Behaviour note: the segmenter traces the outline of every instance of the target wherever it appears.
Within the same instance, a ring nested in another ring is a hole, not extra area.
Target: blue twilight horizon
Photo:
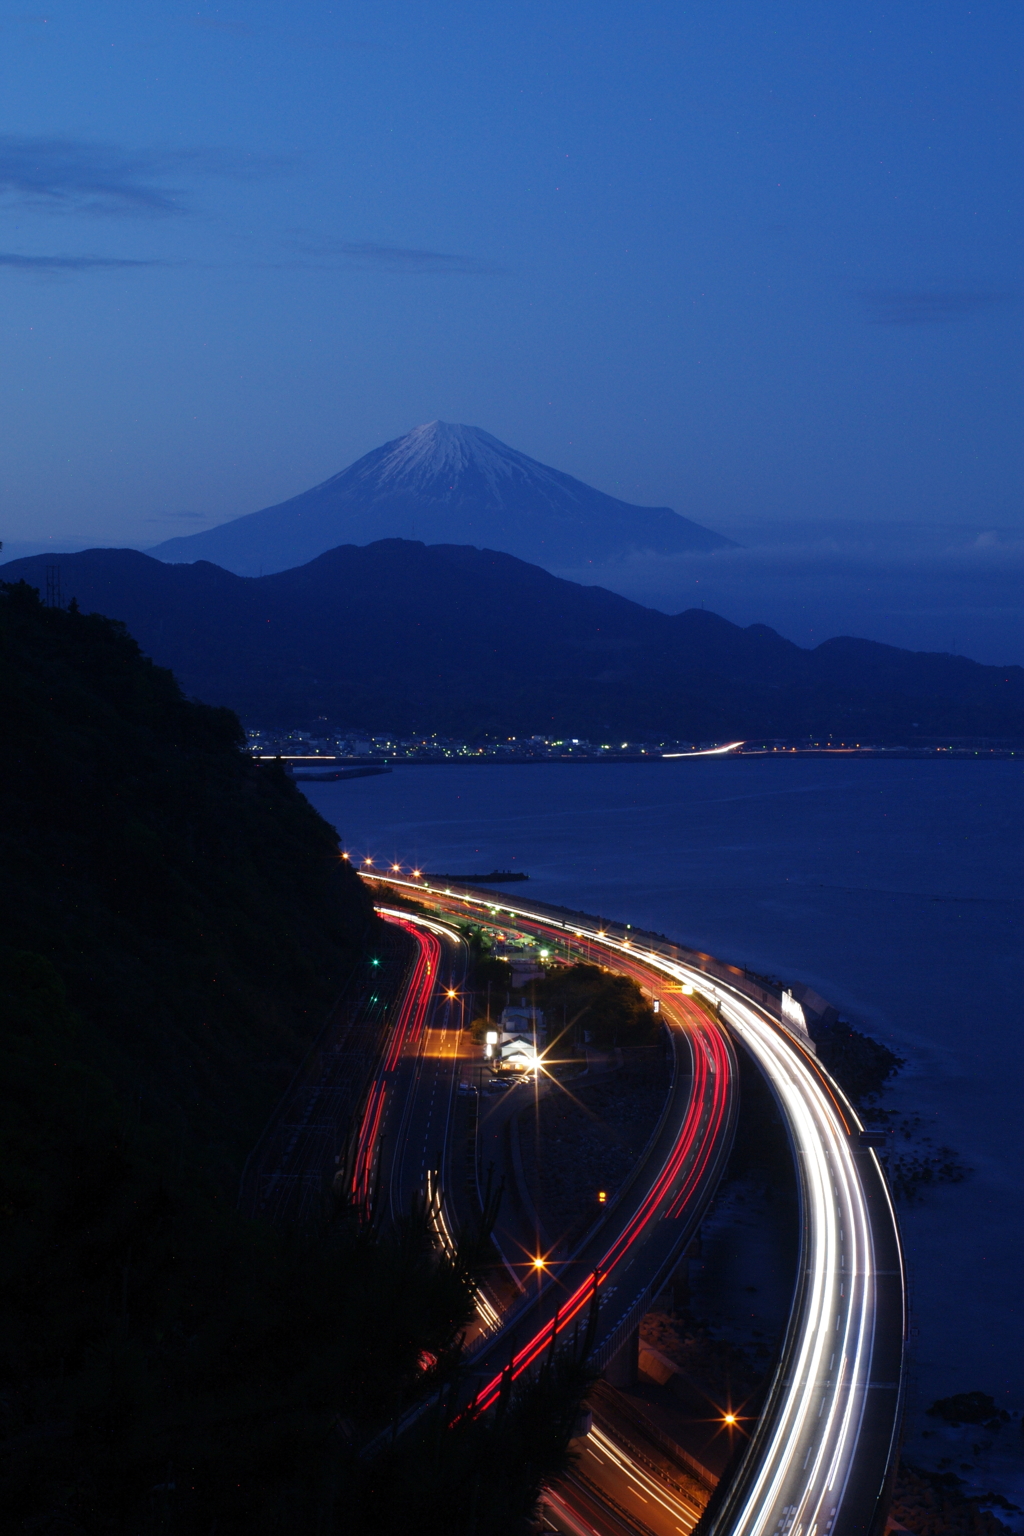
[[[472,6],[387,0],[379,6],[257,3],[190,10],[165,3],[60,3],[42,16],[2,6],[0,190],[8,217],[0,250],[4,367],[3,539],[148,544],[249,512],[306,489],[377,445],[435,417],[479,425],[519,449],[629,501],[665,506],[722,531],[778,522],[957,525],[982,530],[1020,528],[1020,68],[1024,15],[1012,4],[691,3]]]

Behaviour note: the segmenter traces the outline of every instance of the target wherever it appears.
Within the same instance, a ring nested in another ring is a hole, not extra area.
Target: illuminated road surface
[[[351,1177],[351,1197],[367,1210],[381,1200],[393,1219],[408,1212],[415,1197],[425,1193],[431,1173],[435,1181],[447,1158],[462,1020],[458,986],[465,973],[465,947],[458,934],[445,925],[396,912],[381,911],[385,920],[406,931],[416,946],[414,962],[379,1067],[367,1095],[359,1125]]]
[[[597,1220],[576,1251],[564,1260],[549,1259],[535,1274],[538,1285],[505,1324],[492,1314],[496,1329],[480,1344],[472,1362],[479,1384],[473,1407],[483,1412],[496,1401],[508,1366],[515,1378],[530,1370],[550,1347],[554,1336],[566,1340],[587,1323],[598,1276],[600,1301],[594,1355],[605,1361],[623,1344],[628,1348],[639,1321],[672,1273],[711,1201],[730,1149],[735,1102],[736,1067],[727,1034],[706,1009],[678,993],[663,996],[661,1015],[674,1051],[673,1080],[662,1116],[632,1177]],[[653,1474],[598,1428],[583,1443],[579,1471],[548,1491],[551,1514],[573,1510],[588,1530],[604,1536],[636,1526],[644,1512],[644,1528],[668,1536],[691,1531],[701,1506],[666,1478]],[[617,957],[616,967],[662,992],[664,979],[634,956]],[[623,1527],[613,1509],[631,1510],[632,1525]]]
[[[579,1445],[578,1460],[573,1470],[545,1492],[545,1502],[558,1525],[568,1524],[591,1531],[636,1527],[668,1536],[689,1536],[700,1516],[704,1504],[638,1460],[596,1425]]]
[[[870,1530],[885,1499],[885,1478],[894,1455],[902,1388],[905,1289],[896,1218],[875,1152],[859,1146],[860,1120],[806,1052],[729,988],[716,985],[724,1017],[761,1066],[781,1104],[797,1154],[803,1229],[800,1281],[780,1369],[747,1459],[712,1529],[740,1536],[779,1532],[807,1536]]]
[[[531,1368],[558,1337],[568,1339],[585,1323],[598,1283],[600,1301],[594,1358],[606,1361],[629,1337],[672,1272],[709,1204],[731,1147],[736,1067],[726,1035],[704,1010],[682,997],[668,1001],[663,1011],[677,1062],[666,1110],[653,1135],[646,1157],[577,1251],[564,1260],[548,1260],[541,1272],[547,1281],[533,1305],[518,1308],[511,1324],[473,1359],[483,1378],[474,1401],[481,1412],[497,1401],[505,1368],[510,1364],[513,1380]],[[527,1340],[510,1351],[509,1332],[514,1327],[515,1338]]]
[[[885,1506],[886,1480],[894,1461],[901,1405],[905,1330],[905,1285],[897,1222],[876,1152],[860,1147],[861,1121],[804,1044],[734,986],[671,954],[673,947],[601,928],[575,914],[563,919],[553,911],[458,892],[459,905],[493,921],[495,909],[544,932],[574,938],[669,977],[720,1004],[722,1018],[758,1063],[778,1099],[794,1146],[801,1197],[802,1233],[799,1282],[778,1371],[744,1460],[707,1528],[719,1536],[848,1536],[875,1531]],[[422,892],[426,899],[454,905],[451,892]]]

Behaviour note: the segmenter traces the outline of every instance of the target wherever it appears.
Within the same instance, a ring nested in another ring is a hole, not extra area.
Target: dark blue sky
[[[630,500],[668,505],[713,527],[812,520],[965,524],[981,530],[1021,527],[1021,71],[1024,13],[1018,3],[636,3],[251,3],[192,10],[167,3],[68,3],[28,16],[21,1],[0,7],[0,175],[5,217],[0,249],[4,538],[147,543],[262,507],[311,486],[377,444],[434,417],[477,424],[524,451]]]

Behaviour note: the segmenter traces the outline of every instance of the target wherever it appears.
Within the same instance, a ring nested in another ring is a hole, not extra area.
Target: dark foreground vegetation
[[[653,1045],[659,1039],[659,1024],[650,1004],[635,981],[624,975],[609,972],[596,965],[579,963],[552,969],[543,980],[531,984],[531,995],[543,1009],[547,1020],[550,1039],[562,1037],[564,1049],[577,1039],[602,1049]]]
[[[120,627],[94,615],[45,609],[29,587],[0,588],[0,703],[4,732],[0,874],[0,1498],[6,1528],[38,1536],[193,1533],[512,1532],[521,1527],[541,1477],[560,1467],[586,1373],[578,1355],[553,1362],[487,1424],[453,1420],[463,1388],[460,1342],[487,1233],[472,1234],[455,1259],[437,1257],[424,1211],[413,1211],[396,1232],[379,1233],[330,1200],[310,1227],[282,1231],[241,1219],[234,1207],[241,1164],[279,1094],[375,943],[376,922],[366,890],[339,856],[334,834],[276,769],[255,766],[239,751],[239,723],[231,714],[186,701],[170,674],[152,666]],[[407,1437],[366,1446],[429,1387],[438,1401]]]

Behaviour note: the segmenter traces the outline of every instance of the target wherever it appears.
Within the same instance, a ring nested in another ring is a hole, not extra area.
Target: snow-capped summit
[[[501,550],[558,572],[599,565],[638,549],[666,554],[726,546],[729,541],[665,508],[645,508],[625,503],[526,456],[477,427],[433,421],[377,448],[322,484],[288,501],[193,535],[168,540],[148,551],[162,560],[176,562],[206,559],[242,575],[267,574],[304,563],[331,548],[396,537]]]
[[[435,421],[420,426],[388,446],[377,463],[376,471],[379,482],[397,487],[423,489],[457,478],[472,466],[487,479],[496,493],[502,478],[510,478],[516,471],[544,469],[481,429],[464,425]]]

